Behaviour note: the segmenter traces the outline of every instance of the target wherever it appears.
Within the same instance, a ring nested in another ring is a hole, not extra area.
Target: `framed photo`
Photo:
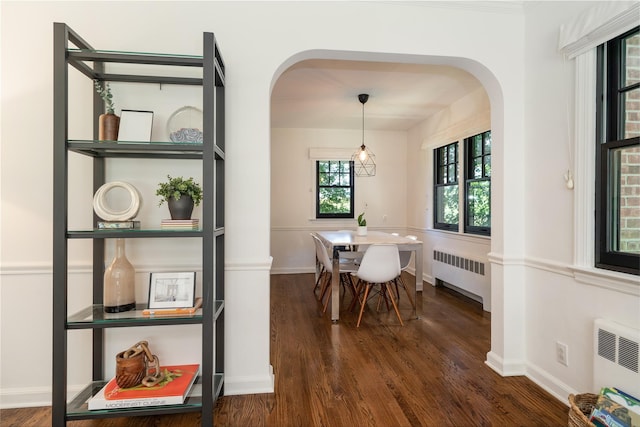
[[[121,116],[118,134],[118,141],[122,142],[126,141],[147,142],[151,142],[151,135],[153,119],[153,111],[126,110],[124,108],[121,112]]]
[[[148,308],[152,309],[167,308],[182,308],[193,307],[195,302],[195,272],[165,272],[161,273],[151,273],[149,291]]]

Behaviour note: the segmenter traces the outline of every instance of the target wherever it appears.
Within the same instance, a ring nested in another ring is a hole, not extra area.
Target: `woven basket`
[[[570,408],[568,418],[568,427],[597,427],[589,421],[589,416],[595,405],[599,395],[589,393],[575,395],[571,394],[569,396]]]

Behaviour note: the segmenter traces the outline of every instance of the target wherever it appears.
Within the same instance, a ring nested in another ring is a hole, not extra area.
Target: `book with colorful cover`
[[[593,410],[590,416],[590,421],[595,425],[599,427],[640,427],[640,403],[638,399],[618,389],[611,387],[601,388],[600,394]]]
[[[116,409],[183,404],[198,375],[200,364],[190,364],[188,365],[174,365],[160,367],[166,376],[158,385],[150,387],[140,385],[130,388],[119,388],[114,377],[94,396],[88,402],[88,410]]]
[[[629,394],[617,387],[609,387],[601,389],[601,394],[607,397],[611,400],[623,406],[628,409],[628,414],[631,420],[631,427],[640,427],[640,400],[635,396]]]

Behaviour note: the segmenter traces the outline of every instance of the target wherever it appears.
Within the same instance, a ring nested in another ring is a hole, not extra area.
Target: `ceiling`
[[[362,105],[358,99],[359,93],[367,93],[371,96],[365,106],[365,129],[406,131],[482,85],[468,72],[449,66],[416,64],[335,60],[306,60],[295,64],[283,73],[274,86],[271,99],[271,126],[275,128],[307,128],[362,129]]]

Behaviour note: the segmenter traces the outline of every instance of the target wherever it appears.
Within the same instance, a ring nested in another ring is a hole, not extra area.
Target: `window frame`
[[[315,215],[316,219],[325,219],[346,218],[351,219],[355,218],[355,166],[353,161],[349,160],[327,159],[315,159],[316,171],[315,178],[316,178],[315,201]],[[350,208],[348,213],[320,213],[320,192],[321,188],[350,188]],[[341,164],[345,163],[349,163],[349,180],[350,184],[349,186],[339,185],[325,186],[320,184],[320,162],[337,163]]]
[[[491,209],[491,172],[487,173],[483,165],[482,178],[472,178],[473,158],[482,157],[484,166],[484,159],[492,156],[492,146],[487,152],[484,142],[491,133],[491,128],[484,131],[438,147],[433,149],[433,229],[457,232],[461,231],[466,234],[491,237],[491,226],[475,226],[469,224],[469,211],[470,207],[468,195],[470,186],[475,182],[489,182],[489,209]],[[455,185],[458,190],[458,222],[455,224],[438,221],[439,206],[438,202],[438,188]],[[455,182],[440,182],[448,180],[448,168],[452,163],[447,161],[446,165],[441,163],[442,151],[451,146],[455,146],[456,151],[455,156],[456,173]],[[471,157],[473,139],[481,135],[483,143],[480,156]],[[446,177],[439,174],[442,168],[447,170]],[[463,169],[460,171],[461,165]],[[458,178],[462,177],[462,181]]]
[[[623,87],[624,56],[623,49],[623,40],[639,32],[640,27],[636,27],[598,46],[596,53],[597,74],[596,81],[596,120],[595,175],[595,267],[625,273],[640,275],[640,255],[611,250],[612,234],[611,221],[615,220],[613,210],[609,204],[614,178],[611,174],[616,171],[611,164],[611,153],[615,150],[640,144],[640,137],[624,138],[624,108],[622,104],[623,94],[629,91],[640,87],[640,82]]]
[[[460,205],[459,201],[460,187],[458,176],[459,176],[459,141],[454,141],[442,146],[438,147],[433,150],[434,160],[434,170],[433,181],[434,185],[433,202],[433,225],[434,229],[438,229],[457,232],[459,230],[460,218]],[[438,201],[438,188],[450,187],[448,186],[454,186],[458,187],[458,222],[454,224],[453,223],[439,222],[438,219],[439,206]],[[449,157],[447,154],[447,164],[440,164],[440,154],[441,150],[448,150],[450,146],[455,146],[455,162],[449,162]],[[448,169],[451,164],[455,164],[455,181],[451,182],[448,181],[449,176]],[[447,177],[444,183],[440,183],[439,170],[443,167],[447,172]]]
[[[468,223],[471,217],[469,213],[470,209],[469,196],[470,185],[475,182],[489,182],[489,216],[491,219],[491,174],[486,174],[484,158],[489,157],[491,160],[492,146],[487,154],[485,150],[485,142],[487,134],[491,136],[491,129],[464,139],[464,156],[465,160],[464,189],[464,232],[470,234],[475,234],[487,236],[491,236],[491,226],[475,226]],[[473,164],[474,158],[482,158],[482,178],[472,178]],[[474,138],[481,135],[482,141],[481,155],[472,157],[472,146]]]

